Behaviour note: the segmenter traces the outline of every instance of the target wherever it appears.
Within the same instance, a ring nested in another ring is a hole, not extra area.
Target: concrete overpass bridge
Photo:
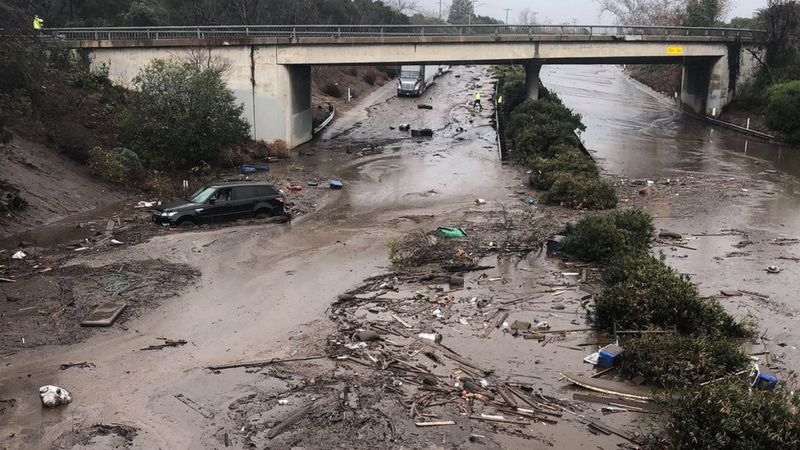
[[[735,95],[737,85],[754,75],[755,62],[748,48],[755,49],[759,31],[716,28],[602,26],[517,26],[495,25],[446,26],[240,26],[117,28],[67,28],[46,30],[46,39],[86,52],[94,64],[109,63],[111,80],[126,85],[153,59],[183,57],[189,51],[202,51],[225,60],[231,67],[228,84],[245,108],[244,116],[251,123],[253,138],[269,141],[283,138],[292,148],[311,139],[311,65],[460,64],[521,64],[526,68],[528,93],[533,99],[538,96],[539,72],[542,64],[679,64],[683,66],[681,100],[686,107],[699,114],[718,115]]]

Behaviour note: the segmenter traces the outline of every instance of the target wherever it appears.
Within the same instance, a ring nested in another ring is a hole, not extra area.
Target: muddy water
[[[800,263],[790,259],[800,256],[800,245],[790,239],[800,238],[800,150],[753,139],[729,130],[711,126],[681,114],[675,102],[657,94],[626,77],[620,68],[608,66],[551,66],[543,69],[542,81],[562,97],[567,105],[583,115],[587,129],[582,138],[607,174],[618,177],[663,181],[668,178],[689,181],[690,190],[641,198],[625,199],[650,209],[656,218],[657,227],[682,233],[695,250],[661,247],[672,266],[693,276],[703,294],[717,297],[721,289],[740,289],[761,293],[769,298],[738,298],[721,300],[736,315],[753,314],[766,334],[763,344],[772,352],[778,368],[800,368],[800,335],[793,323],[800,306],[797,293]],[[783,271],[779,274],[768,274],[765,268],[777,264]]]
[[[363,100],[363,106],[342,116],[322,137],[302,150],[308,155],[294,162],[345,180],[345,189],[332,195],[317,213],[288,225],[230,227],[158,237],[146,243],[88,259],[86,264],[99,265],[130,259],[162,258],[195,266],[204,274],[197,288],[123,326],[100,331],[88,341],[70,346],[34,348],[5,358],[0,369],[0,398],[17,398],[17,407],[0,422],[0,446],[12,448],[47,448],[61,433],[95,423],[125,423],[140,429],[134,448],[221,448],[218,430],[234,431],[225,412],[232,401],[278,381],[243,370],[213,374],[203,368],[212,364],[306,354],[319,349],[304,347],[333,331],[324,317],[333,297],[388,266],[386,241],[412,231],[433,229],[470,208],[476,196],[491,202],[508,201],[524,180],[499,162],[488,111],[475,116],[467,106],[476,86],[489,98],[490,81],[480,69],[466,67],[444,77],[420,99],[397,99],[390,83]],[[631,83],[616,68],[545,68],[542,78],[584,116],[588,128],[585,139],[607,172],[622,177],[651,178],[712,176],[759,180],[758,188],[719,203],[701,195],[689,198],[706,212],[700,216],[691,212],[696,205],[661,205],[659,197],[644,200],[657,214],[660,226],[687,233],[714,233],[724,228],[740,228],[754,241],[750,256],[732,259],[723,257],[742,236],[699,236],[690,244],[699,249],[682,259],[684,252],[665,249],[676,268],[694,274],[707,294],[730,287],[763,292],[775,303],[755,304],[744,298],[729,305],[737,312],[753,310],[770,330],[772,350],[783,353],[789,365],[798,339],[789,329],[796,302],[790,296],[798,265],[787,261],[778,277],[764,274],[763,267],[778,256],[795,254],[800,248],[774,245],[772,239],[796,235],[798,220],[794,171],[796,160],[787,161],[787,150],[743,141],[741,137],[682,118],[671,105]],[[489,344],[472,339],[457,340],[462,330],[442,331],[458,350],[500,370],[503,376],[541,377],[543,386],[555,391],[558,369],[582,370],[582,351],[531,345],[500,335]],[[618,440],[590,435],[583,427],[566,420],[542,432],[544,440],[532,442],[501,435],[502,448],[576,448],[613,447]],[[547,261],[534,255],[528,261],[497,262],[498,275],[525,291],[533,288],[530,274],[537,266],[543,275],[553,270]],[[69,388],[75,399],[68,408],[42,411],[37,396],[38,386],[51,383]],[[139,351],[160,337],[190,341],[182,348],[151,352]],[[434,130],[434,138],[409,138],[395,129],[402,123]],[[173,397],[181,393],[218,414],[206,419]],[[91,370],[58,370],[59,363],[88,360],[97,366]],[[574,326],[578,313],[550,319],[555,326]],[[533,308],[514,318],[527,321],[540,312]],[[432,103],[433,110],[417,109],[417,103]],[[539,369],[527,362],[540,359]]]

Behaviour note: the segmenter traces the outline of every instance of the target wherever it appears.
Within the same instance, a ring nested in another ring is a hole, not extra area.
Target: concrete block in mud
[[[448,285],[450,289],[461,288],[465,287],[464,286],[464,278],[459,276],[450,276],[448,280]]]
[[[72,400],[71,394],[65,389],[51,385],[40,386],[39,393],[43,405],[52,408],[62,405],[69,404]]]
[[[112,325],[127,306],[127,303],[121,302],[110,302],[99,305],[81,322],[81,326],[88,327],[107,327]]]
[[[375,341],[380,340],[380,336],[377,332],[370,330],[362,330],[357,332],[355,336],[357,340],[364,342]]]
[[[423,109],[432,110],[433,108],[433,106],[429,104],[419,104],[417,105],[418,109]]]

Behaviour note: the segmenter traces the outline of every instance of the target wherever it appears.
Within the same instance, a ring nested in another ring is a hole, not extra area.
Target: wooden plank
[[[272,429],[267,435],[268,439],[272,439],[276,437],[288,429],[292,425],[301,419],[315,408],[314,400],[310,404],[296,411],[289,416],[282,422]]]
[[[652,411],[656,409],[652,403],[648,403],[644,401],[640,401],[622,398],[607,397],[589,394],[577,393],[573,393],[573,399],[575,400],[607,405],[611,404],[622,405],[630,407]]]
[[[572,383],[590,390],[610,394],[617,395],[625,398],[641,400],[651,400],[653,391],[649,388],[640,386],[633,386],[611,380],[597,379],[568,372],[560,372],[561,376]]]

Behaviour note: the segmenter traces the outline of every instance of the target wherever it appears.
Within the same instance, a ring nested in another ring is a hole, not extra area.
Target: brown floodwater
[[[739,316],[750,314],[756,317],[764,337],[759,343],[772,353],[770,361],[776,370],[800,368],[800,333],[795,327],[800,301],[796,294],[799,286],[800,266],[800,244],[793,239],[800,237],[800,149],[754,139],[728,129],[716,127],[682,114],[674,101],[658,94],[627,77],[621,68],[612,66],[548,66],[541,71],[544,84],[558,93],[569,107],[581,114],[587,128],[582,138],[604,171],[611,177],[657,181],[655,191],[665,179],[689,181],[690,190],[645,198],[631,198],[629,202],[645,206],[654,214],[656,227],[682,233],[691,249],[666,246],[656,248],[666,254],[669,264],[681,272],[691,275],[704,296],[719,296],[721,290],[739,289],[758,293],[768,297],[737,297],[720,299],[729,310]],[[782,271],[771,275],[765,269],[776,264]]]

